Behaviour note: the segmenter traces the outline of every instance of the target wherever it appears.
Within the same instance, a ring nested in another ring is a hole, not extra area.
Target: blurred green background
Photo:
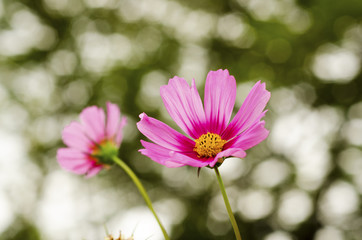
[[[133,184],[123,171],[116,167],[88,179],[61,170],[55,159],[56,149],[63,146],[60,138],[63,127],[73,120],[77,120],[79,112],[86,106],[93,105],[104,107],[107,100],[118,104],[129,121],[119,155],[138,173],[173,240],[235,239],[213,171],[205,168],[197,178],[197,169],[189,167],[170,169],[156,163],[138,153],[140,135],[135,125],[141,112],[160,119],[179,130],[167,114],[159,95],[159,87],[176,75],[188,80],[195,79],[201,95],[208,70],[227,69],[237,79],[238,91],[235,111],[240,107],[248,92],[256,81],[261,79],[272,94],[265,120],[271,136],[263,143],[249,150],[246,159],[228,159],[220,168],[234,212],[244,240],[362,240],[361,196],[362,192],[362,84],[361,66],[362,46],[362,0],[333,1],[327,0],[217,0],[213,1],[123,0],[0,0],[0,240],[28,240],[103,239],[105,235],[104,224],[114,235],[120,231],[129,237],[133,232],[136,239],[162,240],[161,233]]]

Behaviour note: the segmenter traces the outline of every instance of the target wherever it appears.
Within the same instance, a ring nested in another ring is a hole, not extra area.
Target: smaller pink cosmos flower
[[[167,111],[176,123],[188,136],[182,134],[156,119],[149,117],[143,112],[140,116],[141,120],[137,124],[138,130],[154,143],[140,140],[144,148],[139,151],[154,161],[169,167],[178,167],[187,165],[195,167],[202,167],[207,166],[214,167],[217,162],[222,163],[223,159],[232,156],[242,158],[246,157],[246,150],[260,143],[268,136],[269,132],[265,127],[265,122],[260,119],[267,113],[264,109],[270,97],[270,92],[265,89],[265,83],[257,82],[251,90],[235,117],[229,122],[234,107],[236,96],[236,80],[227,70],[209,71],[206,81],[203,104],[195,85],[195,80],[193,79],[191,86],[182,78],[176,76],[169,80],[168,84],[161,87],[160,92]]]
[[[57,152],[57,160],[61,167],[71,172],[78,174],[86,174],[88,178],[95,175],[104,167],[113,162],[112,157],[117,155],[123,136],[122,131],[123,128],[126,123],[126,118],[120,116],[120,111],[117,105],[107,102],[107,116],[106,118],[104,110],[95,106],[84,108],[80,115],[80,122],[74,121],[64,128],[62,135],[63,142],[67,145],[67,148],[60,148]]]

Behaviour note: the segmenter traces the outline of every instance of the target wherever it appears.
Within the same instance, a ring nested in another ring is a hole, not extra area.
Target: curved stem
[[[241,236],[234,216],[228,199],[223,182],[218,169],[216,165],[214,168],[219,184],[221,191],[225,204],[233,229],[237,240],[241,240]]]
[[[133,171],[129,168],[127,164],[125,164],[122,160],[117,157],[112,157],[113,161],[123,169],[129,176],[133,181],[134,182],[145,201],[147,205],[153,214],[163,233],[165,240],[169,240],[170,239],[166,231],[156,213],[153,208],[151,201],[147,193],[142,184],[139,180],[138,178]]]

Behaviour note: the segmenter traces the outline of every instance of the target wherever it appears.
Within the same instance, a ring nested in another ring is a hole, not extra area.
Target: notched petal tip
[[[208,75],[209,74],[212,73],[210,74],[216,73],[220,74],[221,73],[227,73],[225,74],[230,75],[228,69],[220,69],[213,71],[214,70],[209,71]]]
[[[205,118],[204,111],[201,99],[197,90],[195,86],[190,86],[184,78],[175,77],[170,79],[168,85],[162,86],[160,90],[162,99],[166,109],[169,114],[175,122],[185,133],[193,138],[197,138],[204,132],[205,128]]]
[[[112,139],[116,138],[117,135],[120,130],[120,125],[121,113],[119,108],[117,105],[110,102],[107,102],[106,105],[107,110],[106,125],[106,137],[110,139]]]
[[[258,91],[260,91],[264,92],[265,95],[268,96],[269,99],[271,94],[267,89],[266,91],[266,84],[265,82],[261,82],[261,80],[260,80],[254,85],[253,89],[255,86],[255,88],[259,88]]]
[[[256,83],[255,83],[239,110],[222,135],[226,139],[231,139],[236,136],[240,134],[248,128],[249,128],[251,124],[264,116],[266,112],[265,108],[270,98],[271,94],[266,88],[266,84],[261,82],[260,80]]]
[[[214,71],[210,71],[207,76],[205,85],[204,96],[205,115],[207,120],[207,124],[208,130],[215,133],[220,134],[224,131],[226,127],[229,122],[234,107],[236,96],[236,82],[235,77],[229,74],[228,70],[220,70]]]
[[[260,126],[264,128],[265,126],[265,122],[266,121],[262,120],[259,122]]]
[[[144,113],[139,114],[140,121],[141,119],[142,121],[144,117],[147,117],[147,114],[143,112]]]
[[[263,80],[259,80],[254,84],[253,88],[259,87],[260,86],[264,91],[266,88],[266,83],[264,82],[261,81]]]
[[[110,107],[114,107],[114,106],[118,108],[119,107],[115,104],[109,101],[106,102],[106,107],[109,108]]]
[[[108,101],[107,103],[106,101],[107,117],[108,119],[111,116],[116,117],[114,116],[119,116],[121,113],[119,106],[113,103]]]
[[[188,85],[187,81],[183,78],[177,76],[173,76],[175,77],[169,79],[168,84],[164,85],[161,86],[160,89],[161,96],[166,92],[170,90],[171,88],[175,88],[178,84],[182,84],[186,83]]]
[[[101,109],[96,106],[89,106],[85,108],[81,111],[80,116],[81,120],[83,118],[89,117],[93,117],[96,113],[97,115],[97,111],[98,111]]]
[[[86,108],[80,113],[80,117],[81,123],[84,127],[85,132],[89,138],[96,142],[98,142],[105,138],[106,133],[105,130],[105,113],[103,109],[96,106],[91,106]]]
[[[196,90],[196,83],[194,78],[193,77],[191,84],[191,89],[195,88]]]
[[[172,84],[178,81],[187,81],[185,79],[177,76],[173,76],[175,77],[169,79],[168,85],[171,83]]]

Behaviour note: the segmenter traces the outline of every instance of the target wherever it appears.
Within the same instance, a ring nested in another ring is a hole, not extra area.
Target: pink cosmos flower
[[[161,87],[160,92],[167,111],[176,123],[189,137],[187,137],[160,121],[148,116],[144,113],[140,114],[140,120],[137,124],[138,130],[154,143],[141,140],[144,149],[139,150],[142,154],[151,158],[152,160],[168,167],[178,167],[187,165],[195,167],[214,167],[217,162],[221,162],[227,157],[234,157],[243,158],[247,155],[244,151],[264,141],[270,132],[264,127],[266,123],[260,119],[267,113],[264,109],[270,97],[270,93],[265,88],[265,83],[257,82],[252,89],[234,118],[229,122],[234,107],[236,95],[236,80],[227,70],[209,71],[206,81],[203,105],[193,79],[191,86],[183,79],[176,76],[169,80],[168,84]]]
[[[126,118],[120,116],[120,111],[117,105],[107,102],[107,116],[106,118],[104,110],[95,106],[86,107],[80,114],[80,122],[73,121],[63,129],[62,136],[63,141],[67,146],[67,148],[60,148],[57,152],[57,160],[61,167],[76,174],[86,174],[88,178],[96,175],[100,170],[112,162],[112,157],[117,155],[122,139],[122,130],[126,122]]]

